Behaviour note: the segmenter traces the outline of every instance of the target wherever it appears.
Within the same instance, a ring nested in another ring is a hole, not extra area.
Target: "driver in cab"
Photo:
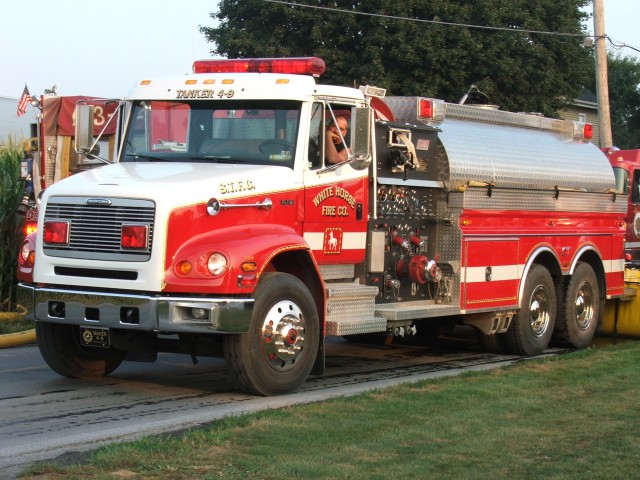
[[[332,121],[327,128],[325,138],[325,152],[326,162],[329,164],[335,164],[345,162],[348,157],[348,152],[343,140],[346,136],[348,132],[348,122],[345,116],[335,116],[335,122]]]

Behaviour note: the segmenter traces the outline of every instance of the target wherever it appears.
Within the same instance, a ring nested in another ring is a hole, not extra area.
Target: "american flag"
[[[18,104],[17,113],[18,118],[27,112],[27,106],[30,100],[30,95],[27,86],[25,85],[22,95],[19,100]]]

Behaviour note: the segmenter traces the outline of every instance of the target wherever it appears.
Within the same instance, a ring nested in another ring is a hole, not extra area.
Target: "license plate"
[[[80,334],[81,344],[84,346],[107,348],[111,347],[110,346],[109,328],[91,327],[80,327]]]

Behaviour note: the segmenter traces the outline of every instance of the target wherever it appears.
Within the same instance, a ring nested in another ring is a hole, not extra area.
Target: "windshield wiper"
[[[233,158],[229,155],[206,155],[206,154],[201,157],[194,158],[194,160],[204,160],[206,161],[213,160],[217,162],[233,164],[246,163],[246,160],[243,159]]]
[[[167,157],[161,157],[154,155],[150,154],[136,153],[129,153],[131,154],[127,154],[127,156],[137,158],[141,158],[166,162],[173,161],[170,159],[165,158]]]

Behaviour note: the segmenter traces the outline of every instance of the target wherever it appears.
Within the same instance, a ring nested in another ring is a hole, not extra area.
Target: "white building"
[[[8,144],[14,144],[22,145],[23,141],[31,137],[31,125],[36,123],[36,115],[33,107],[29,105],[26,113],[18,118],[17,114],[18,98],[6,97],[0,96],[0,146]]]

